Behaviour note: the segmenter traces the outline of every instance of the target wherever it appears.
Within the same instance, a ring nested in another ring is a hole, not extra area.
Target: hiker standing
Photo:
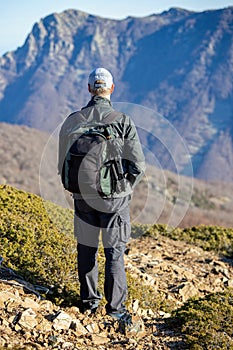
[[[62,126],[59,136],[59,171],[62,176],[62,180],[66,189],[73,193],[75,214],[74,229],[78,243],[77,247],[78,253],[78,270],[80,285],[80,295],[82,303],[83,311],[88,310],[95,312],[102,297],[97,289],[98,279],[98,268],[97,257],[100,231],[101,231],[105,257],[105,275],[104,292],[107,303],[106,308],[107,314],[119,320],[125,318],[128,322],[131,317],[125,307],[125,302],[127,295],[127,284],[124,263],[124,252],[131,233],[129,204],[133,190],[145,172],[145,164],[143,152],[135,126],[129,116],[114,110],[111,104],[110,97],[114,90],[113,78],[110,72],[103,68],[97,68],[89,74],[88,89],[91,95],[91,99],[86,106],[68,116]],[[100,164],[99,169],[95,170],[96,164]],[[70,149],[67,157],[67,149]],[[72,144],[75,139],[76,143]]]

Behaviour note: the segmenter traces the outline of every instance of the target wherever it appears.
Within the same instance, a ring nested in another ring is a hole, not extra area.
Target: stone
[[[189,283],[184,283],[181,288],[178,289],[179,294],[182,298],[182,301],[186,301],[192,297],[196,296],[198,294],[198,290],[192,283],[188,282]]]
[[[31,298],[26,297],[23,302],[22,305],[22,306],[26,308],[30,308],[33,309],[38,310],[40,307],[39,303],[38,303]]]
[[[69,329],[72,322],[72,317],[63,311],[59,311],[53,318],[53,328],[56,330],[67,330]]]
[[[44,317],[40,317],[39,319],[38,317],[38,323],[36,327],[37,331],[41,332],[46,333],[51,331],[52,327],[51,323],[46,319]]]
[[[5,319],[4,318],[1,322],[1,325],[7,327],[9,326],[9,322]]]
[[[6,301],[5,304],[5,305],[7,312],[11,313],[15,310],[14,309],[18,308],[20,303],[20,298],[19,300],[15,299],[10,299]]]
[[[97,334],[92,334],[91,337],[92,342],[96,345],[99,345],[108,343],[111,340],[107,337],[106,333],[101,333]]]
[[[0,291],[0,305],[4,305],[5,301],[12,300],[18,300],[18,299],[16,295],[10,292],[6,291],[2,291],[1,293]]]
[[[159,311],[158,313],[161,317],[166,318],[170,318],[171,316],[171,314],[169,313],[167,313],[163,311]]]
[[[87,331],[91,333],[98,333],[99,331],[99,325],[98,327],[97,323],[90,323],[92,324],[88,324],[86,327]]]
[[[0,346],[4,347],[6,343],[6,340],[0,336]]]
[[[76,316],[76,317],[81,315],[80,309],[78,307],[74,306],[73,306],[69,308],[69,312],[70,316],[71,314]]]
[[[144,323],[141,317],[139,316],[133,316],[132,319],[132,325],[130,326],[126,326],[125,329],[125,335],[130,338],[130,337],[134,337],[141,338],[145,336],[146,332]]]
[[[45,311],[52,312],[54,310],[54,306],[55,306],[51,301],[47,300],[43,300],[41,301],[40,302],[40,309],[47,310]]]
[[[41,345],[37,343],[33,342],[29,342],[28,344],[27,342],[27,350],[42,350],[42,349],[44,350],[44,347]]]
[[[30,308],[29,308],[25,310],[24,310],[21,315],[18,321],[18,325],[22,328],[29,329],[33,329],[38,323],[38,321],[36,319],[37,314]]]
[[[233,279],[230,279],[226,281],[225,284],[227,286],[231,288],[233,288]]]
[[[79,319],[73,319],[71,324],[70,328],[74,330],[77,335],[84,335],[88,333],[88,332],[85,327],[84,327]]]
[[[21,331],[21,328],[19,324],[16,324],[14,328],[14,329],[16,332]]]
[[[139,301],[137,298],[133,303],[133,306],[132,306],[134,314],[135,312],[136,314],[139,308]]]
[[[64,349],[74,349],[74,344],[70,342],[63,342],[61,348]]]
[[[201,250],[200,252],[199,248],[195,247],[195,248],[193,247],[191,247],[187,249],[184,253],[184,255],[193,256],[197,255],[201,255]]]
[[[183,270],[183,275],[186,279],[191,281],[195,279],[195,275],[190,271],[188,270]]]
[[[155,315],[154,311],[150,309],[148,309],[147,312],[148,312],[148,316],[154,317]]]

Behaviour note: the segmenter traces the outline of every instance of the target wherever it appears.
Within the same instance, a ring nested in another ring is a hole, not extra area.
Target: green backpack
[[[70,192],[80,194],[83,196],[89,195],[93,196],[110,197],[115,193],[119,193],[125,190],[125,185],[126,181],[122,164],[122,160],[123,140],[119,138],[111,125],[120,112],[113,111],[101,122],[97,122],[93,121],[87,122],[86,118],[79,111],[81,123],[70,132],[67,152],[64,160],[62,172],[62,181],[64,188]]]

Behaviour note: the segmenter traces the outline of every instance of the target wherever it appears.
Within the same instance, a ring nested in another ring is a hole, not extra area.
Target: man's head
[[[106,96],[104,97],[110,96],[114,89],[113,78],[110,72],[104,68],[97,68],[91,72],[89,76],[88,83],[88,88],[89,92],[93,95]]]

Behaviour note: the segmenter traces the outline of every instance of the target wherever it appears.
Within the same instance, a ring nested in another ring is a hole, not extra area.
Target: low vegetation
[[[79,285],[77,275],[76,242],[73,236],[73,211],[60,208],[52,203],[43,201],[39,196],[19,190],[3,184],[0,188],[0,209],[1,213],[0,230],[0,242],[1,250],[0,254],[4,259],[4,265],[15,270],[28,281],[36,284],[40,284],[49,287],[51,294],[46,296],[58,304],[67,305],[74,305],[79,297]],[[203,298],[196,298],[188,300],[183,307],[176,309],[160,294],[154,292],[153,288],[146,287],[128,273],[129,295],[129,303],[135,299],[140,299],[141,307],[156,310],[172,311],[172,316],[169,322],[169,327],[180,330],[186,337],[187,345],[190,349],[233,349],[233,333],[232,329],[233,319],[233,289],[220,293],[210,294]],[[165,225],[133,225],[132,230],[133,237],[149,236],[153,239],[159,240],[162,235],[175,240],[182,240],[198,246],[206,250],[212,250],[231,259],[233,255],[233,229],[214,226],[201,226],[184,229],[177,228],[173,229]],[[103,292],[104,270],[104,259],[103,248],[100,247],[99,255],[100,277],[100,292]]]
[[[152,225],[137,225],[133,226],[132,231],[134,237],[143,236],[149,236],[157,240],[161,234],[174,240],[179,240],[196,245],[207,251],[212,251],[230,258],[233,258],[233,228],[229,228],[214,226],[206,226],[202,225],[184,229],[178,228],[172,228],[166,225],[156,224]]]
[[[38,196],[5,185],[0,187],[0,207],[1,211],[0,236],[1,255],[4,259],[4,264],[10,268],[14,269],[28,281],[35,284],[40,284],[49,287],[51,293],[48,297],[57,303],[67,305],[76,303],[79,298],[79,285],[77,275],[76,241],[73,237],[73,214],[71,210],[63,209],[56,206],[52,203],[44,201]],[[139,296],[143,296],[141,306],[146,307],[157,308],[158,304],[164,305],[163,296],[155,296],[152,290],[147,288],[130,276],[128,277],[130,281],[129,286],[129,300],[133,300]],[[104,255],[102,247],[100,247],[99,261],[100,279],[100,291],[103,295],[104,273]]]
[[[179,309],[174,311],[172,320],[173,324],[173,327],[178,327],[182,333],[186,335],[187,343],[192,350],[217,349],[225,350],[229,349],[233,349],[233,289],[225,292],[219,293],[211,294],[201,299],[194,298],[188,301],[184,306]]]

